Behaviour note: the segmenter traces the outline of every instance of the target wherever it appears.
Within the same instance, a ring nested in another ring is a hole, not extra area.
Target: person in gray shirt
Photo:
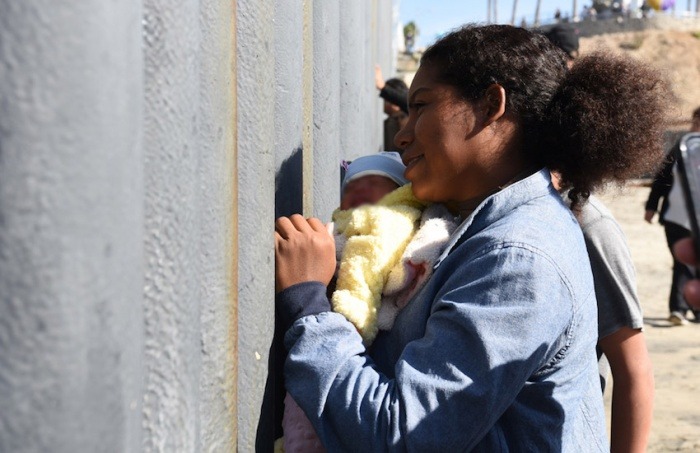
[[[597,351],[602,390],[606,387],[608,375],[611,371],[613,381],[612,392],[611,451],[646,452],[653,414],[654,386],[654,376],[643,330],[643,315],[636,288],[636,274],[625,236],[620,226],[606,206],[596,196],[590,196],[575,214],[583,233],[591,265],[598,308],[598,338]],[[554,173],[551,177],[556,187],[557,178]],[[561,195],[568,202],[567,192]]]
[[[652,421],[654,390],[654,377],[643,331],[642,313],[636,290],[635,272],[624,235],[619,225],[605,206],[596,197],[590,197],[588,202],[583,206],[579,219],[590,258],[598,307],[599,338],[597,347],[603,387],[607,376],[608,364],[613,377],[612,405],[611,451],[645,451]]]
[[[611,452],[642,452],[646,450],[653,415],[654,377],[644,335],[642,331],[643,321],[641,309],[636,290],[635,271],[625,237],[618,223],[603,203],[592,195],[574,211],[583,232],[591,265],[598,308],[598,338],[597,351],[602,390],[605,390],[608,371],[613,373],[611,432]],[[565,53],[567,65],[570,70],[575,64],[579,53],[578,31],[569,24],[558,24],[545,32],[545,36]],[[552,173],[553,183],[558,186],[558,176]],[[570,203],[567,193],[562,193],[564,200]]]

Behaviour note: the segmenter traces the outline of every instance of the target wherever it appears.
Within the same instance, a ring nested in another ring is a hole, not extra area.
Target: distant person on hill
[[[598,311],[598,337],[597,352],[601,382],[604,392],[608,373],[612,372],[612,404],[611,451],[644,451],[647,446],[653,413],[654,381],[652,368],[643,331],[643,316],[636,288],[635,270],[623,231],[608,208],[592,194],[576,215],[584,236],[593,274]],[[572,27],[563,24],[555,26],[546,36],[566,53],[568,67],[572,67],[578,54],[579,45],[577,33]],[[552,178],[554,185],[558,188],[558,178],[555,173]],[[566,191],[561,193],[565,201],[570,204]]]
[[[408,87],[405,82],[397,78],[392,78],[385,81],[382,74],[381,67],[375,64],[375,83],[376,87],[379,91],[379,95],[384,101],[384,113],[388,115],[384,122],[384,141],[383,150],[388,151],[402,151],[394,144],[394,137],[399,130],[405,125],[408,118]]]
[[[676,158],[680,142],[678,140],[669,153],[666,163],[656,175],[646,204],[644,218],[650,224],[656,213],[659,212],[659,221],[664,227],[668,246],[672,251],[674,243],[681,239],[690,236],[690,229],[680,185],[675,183],[677,179],[677,173]],[[694,277],[692,270],[674,257],[672,283],[669,298],[669,321],[674,325],[684,325],[688,323],[686,316],[690,308],[683,294],[683,289],[686,283]],[[700,132],[700,106],[693,111],[691,132]],[[695,322],[700,322],[700,309],[693,310]],[[662,198],[661,207],[659,211],[659,202]]]
[[[578,31],[571,25],[563,23],[558,23],[544,33],[549,40],[566,53],[569,67],[573,64],[573,61],[579,56],[579,42]]]

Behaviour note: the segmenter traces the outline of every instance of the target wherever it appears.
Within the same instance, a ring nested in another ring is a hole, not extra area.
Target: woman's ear
[[[506,94],[505,90],[501,85],[495,84],[491,84],[485,91],[482,101],[486,120],[484,126],[488,126],[501,118],[505,114],[506,104]]]

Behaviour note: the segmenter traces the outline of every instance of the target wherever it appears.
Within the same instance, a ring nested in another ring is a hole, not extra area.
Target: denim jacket
[[[278,313],[290,326],[284,339],[289,352],[285,367],[286,388],[307,414],[328,451],[376,452],[383,451],[451,452],[456,451],[500,452],[505,451],[608,451],[602,399],[596,364],[597,309],[589,261],[579,225],[550,183],[548,170],[544,169],[488,197],[457,229],[428,282],[400,313],[391,331],[380,333],[368,353],[354,327],[340,315],[330,311],[323,284],[316,282],[299,283],[277,295]]]

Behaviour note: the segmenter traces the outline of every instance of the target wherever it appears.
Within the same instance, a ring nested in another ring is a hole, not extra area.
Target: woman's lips
[[[418,163],[423,157],[422,155],[416,157],[408,159],[407,161],[405,165],[406,165],[406,171],[407,171]]]

